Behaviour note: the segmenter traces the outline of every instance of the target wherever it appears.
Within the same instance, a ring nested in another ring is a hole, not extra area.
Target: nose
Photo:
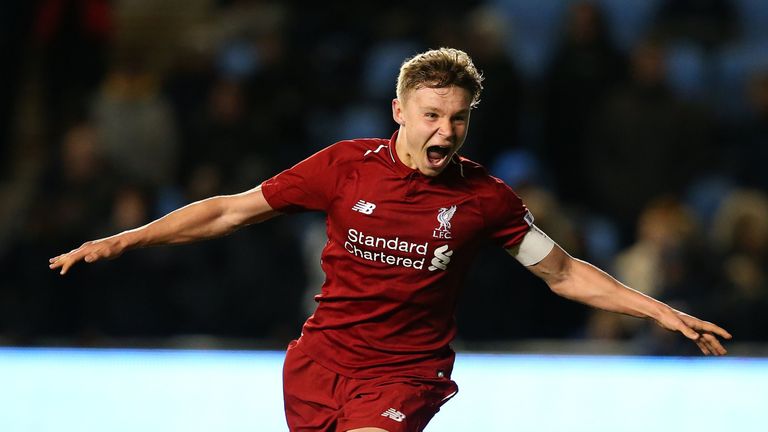
[[[438,133],[441,138],[446,139],[451,139],[455,134],[454,126],[451,120],[447,117],[442,117],[439,123]]]

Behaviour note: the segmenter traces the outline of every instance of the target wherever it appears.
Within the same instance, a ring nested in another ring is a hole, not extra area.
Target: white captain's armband
[[[529,230],[525,235],[521,243],[507,250],[512,256],[525,266],[530,266],[536,264],[546,257],[555,245],[554,241],[551,239],[535,225],[531,224]]]

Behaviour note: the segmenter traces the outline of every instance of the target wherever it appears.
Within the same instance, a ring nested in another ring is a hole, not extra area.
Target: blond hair
[[[483,88],[482,84],[483,78],[482,74],[477,70],[468,54],[461,50],[450,48],[441,48],[420,53],[404,61],[401,67],[397,81],[397,98],[403,100],[404,96],[410,91],[426,87],[431,88],[439,88],[455,86],[468,90],[472,96],[471,108],[476,107],[480,100],[480,95]]]

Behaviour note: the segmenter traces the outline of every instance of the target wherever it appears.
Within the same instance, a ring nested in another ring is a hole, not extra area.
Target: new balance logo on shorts
[[[398,422],[402,422],[406,417],[406,415],[401,412],[396,410],[394,408],[390,408],[385,411],[380,416],[387,417]]]
[[[352,210],[368,215],[372,214],[375,208],[376,208],[376,204],[362,200],[359,200],[352,208]]]

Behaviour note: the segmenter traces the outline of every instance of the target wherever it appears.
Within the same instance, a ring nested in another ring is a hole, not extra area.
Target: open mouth
[[[438,167],[442,166],[445,162],[450,152],[450,147],[434,145],[427,148],[426,156],[429,162],[432,167]]]

